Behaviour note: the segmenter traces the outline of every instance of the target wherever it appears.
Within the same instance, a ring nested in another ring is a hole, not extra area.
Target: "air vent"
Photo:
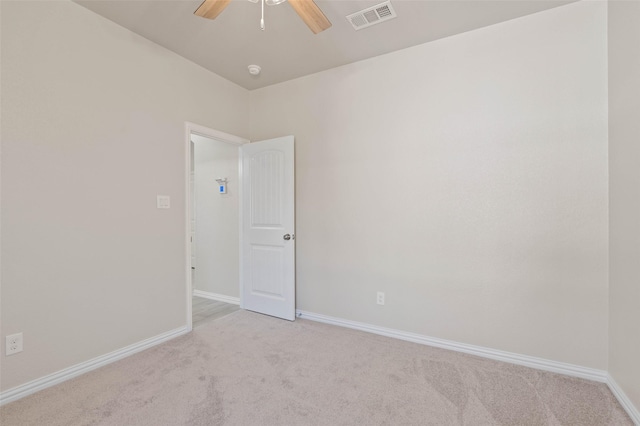
[[[351,23],[355,30],[359,30],[382,22],[396,17],[397,16],[392,6],[390,1],[386,1],[375,6],[367,8],[355,13],[349,15],[345,18]]]

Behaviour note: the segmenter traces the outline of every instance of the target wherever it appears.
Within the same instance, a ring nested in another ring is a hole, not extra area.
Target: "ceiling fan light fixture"
[[[315,35],[331,27],[331,23],[313,0],[289,0],[289,3],[297,14]],[[193,14],[208,19],[215,19],[226,7],[232,0],[204,0],[203,2]],[[260,28],[264,31],[264,6],[266,2],[269,5],[277,5],[287,0],[261,0],[262,12],[260,24]],[[260,0],[249,0],[255,2]]]

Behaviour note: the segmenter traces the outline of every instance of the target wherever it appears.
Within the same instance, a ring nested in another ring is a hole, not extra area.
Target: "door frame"
[[[250,142],[249,140],[230,134],[203,126],[190,122],[185,122],[185,235],[185,256],[186,300],[186,322],[188,331],[193,330],[192,305],[193,285],[192,281],[191,258],[191,214],[192,206],[190,177],[192,164],[191,157],[191,135],[194,134],[218,141],[237,146],[239,166],[238,181],[239,212],[240,216],[239,225],[240,251],[239,266],[240,268],[239,273],[240,307],[243,307],[242,292],[242,205],[242,180],[243,176],[242,167],[242,163],[241,146]]]

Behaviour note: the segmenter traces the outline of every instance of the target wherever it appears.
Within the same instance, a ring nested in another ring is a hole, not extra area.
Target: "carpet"
[[[34,425],[134,425],[477,425],[634,425],[605,384],[579,379],[301,319],[290,322],[246,311],[238,311],[200,327],[191,333],[17,401],[0,408],[1,426]]]

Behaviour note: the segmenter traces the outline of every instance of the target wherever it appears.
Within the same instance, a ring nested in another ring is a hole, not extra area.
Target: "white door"
[[[294,206],[294,136],[288,136],[279,138],[242,145],[242,166],[243,184],[242,207],[242,296],[243,308],[288,320],[295,320],[295,263]]]

